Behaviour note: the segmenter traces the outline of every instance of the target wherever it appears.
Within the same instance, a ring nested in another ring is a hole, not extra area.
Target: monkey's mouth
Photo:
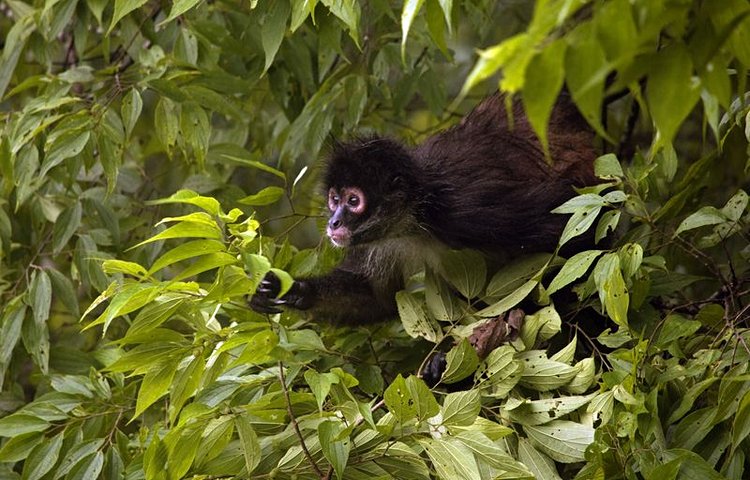
[[[333,229],[329,227],[327,230],[327,234],[333,244],[338,247],[345,247],[349,245],[351,238],[351,234],[349,230],[345,228]]]

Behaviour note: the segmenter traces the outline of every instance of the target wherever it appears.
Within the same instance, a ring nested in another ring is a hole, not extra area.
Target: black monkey
[[[395,294],[404,284],[404,280],[427,265],[436,268],[440,250],[448,248],[468,248],[505,256],[553,250],[567,218],[549,212],[575,194],[573,187],[595,184],[593,134],[565,91],[553,109],[548,127],[548,138],[552,164],[547,163],[542,147],[526,118],[519,101],[511,102],[511,116],[506,110],[504,98],[497,94],[487,98],[455,126],[430,138],[420,145],[410,149],[391,139],[371,137],[335,146],[324,175],[330,213],[326,234],[335,245],[348,248],[344,261],[328,275],[297,280],[289,292],[279,299],[279,280],[271,274],[265,278],[250,302],[252,309],[262,313],[277,313],[282,305],[311,311],[314,317],[335,322],[365,324],[396,316]]]

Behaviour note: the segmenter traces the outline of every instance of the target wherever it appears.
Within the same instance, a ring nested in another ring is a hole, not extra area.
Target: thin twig
[[[292,410],[292,405],[284,374],[284,368],[283,364],[280,360],[278,363],[279,371],[279,377],[281,382],[281,386],[284,396],[291,423],[300,442],[301,447],[305,456],[318,476],[322,480],[330,480],[330,475],[325,475],[321,470],[312,457],[306,446],[304,438],[302,435],[295,417]]]

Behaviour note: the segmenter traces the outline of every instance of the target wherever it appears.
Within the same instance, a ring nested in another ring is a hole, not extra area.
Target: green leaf
[[[547,135],[547,127],[553,107],[556,102],[564,80],[564,70],[563,61],[565,57],[565,50],[567,45],[561,38],[548,45],[538,54],[531,59],[526,71],[522,99],[528,120],[541,142],[545,153],[549,155]]]
[[[148,274],[144,267],[137,263],[120,260],[105,260],[102,264],[102,269],[106,274],[121,273],[131,275],[138,278],[143,278]]]
[[[222,240],[222,233],[216,225],[210,225],[203,223],[185,221],[177,224],[142,242],[129,249],[137,248],[150,243],[162,240],[180,238],[204,238]]]
[[[150,285],[134,283],[123,285],[123,286],[112,298],[104,312],[86,327],[87,329],[97,325],[103,324],[103,333],[105,333],[113,319],[135,311],[154,300],[162,291],[162,287],[158,285]]]
[[[697,211],[690,215],[681,222],[674,234],[676,236],[683,232],[704,226],[720,224],[726,222],[728,219],[721,211],[711,206],[706,206],[701,208]]]
[[[62,431],[49,440],[41,443],[34,448],[24,463],[23,476],[24,480],[37,480],[41,478],[52,469],[58,459],[63,442],[63,433]]]
[[[452,34],[452,18],[453,0],[438,0],[445,17],[445,22],[448,28],[449,34]]]
[[[40,432],[45,430],[51,425],[46,420],[29,414],[21,413],[16,413],[0,419],[0,437],[8,437],[10,438],[27,433],[34,432]]]
[[[562,268],[554,278],[547,288],[547,293],[550,295],[576,280],[586,273],[596,258],[604,252],[601,250],[588,250],[576,254],[565,262]]]
[[[627,315],[629,303],[629,295],[622,274],[619,257],[616,253],[607,253],[599,259],[592,274],[599,293],[600,300],[608,316],[618,325],[626,327],[628,322]]]
[[[627,243],[621,247],[618,251],[622,273],[625,278],[629,278],[633,277],[640,267],[643,260],[643,247],[637,243]]]
[[[430,270],[425,272],[425,298],[428,311],[436,320],[443,321],[450,321],[455,319],[459,312],[453,300],[453,295],[449,287],[445,281]]]
[[[556,461],[563,463],[571,463],[583,461],[586,448],[594,441],[594,428],[577,423],[568,421],[556,420],[548,424],[537,426],[524,426],[524,430],[536,447]]]
[[[87,440],[76,444],[69,449],[55,471],[55,478],[59,478],[64,476],[70,472],[74,467],[85,459],[94,455],[94,453],[98,451],[104,442],[104,438],[96,438],[98,439]],[[97,478],[95,476],[87,478]],[[84,462],[88,465],[89,462]]]
[[[27,309],[26,305],[16,301],[5,307],[0,315],[0,375],[0,386],[2,386],[5,371],[12,356],[14,349],[20,338],[23,325]]]
[[[286,181],[286,175],[282,172],[259,161],[245,156],[234,155],[226,153],[221,153],[220,157],[231,162],[237,163],[241,165],[257,169],[271,174],[279,178],[284,181]]]
[[[91,132],[88,130],[80,128],[70,128],[64,130],[54,137],[50,136],[45,146],[45,157],[41,166],[39,176],[44,177],[50,170],[64,161],[65,159],[79,155],[83,150],[89,140]]]
[[[575,376],[568,384],[564,386],[564,389],[570,393],[577,394],[585,393],[594,383],[596,379],[596,365],[593,358],[585,358],[575,365],[577,372]],[[556,356],[551,359],[557,360]]]
[[[195,394],[200,384],[206,363],[204,359],[200,356],[195,356],[186,367],[176,372],[175,378],[170,390],[170,402],[169,406],[170,420],[173,421],[177,418],[183,406],[189,398]]]
[[[50,279],[45,270],[36,270],[32,275],[31,283],[28,292],[30,304],[32,311],[35,324],[41,326],[45,326],[48,318],[52,299],[52,288]]]
[[[488,284],[485,293],[486,297],[499,298],[507,296],[515,291],[524,284],[539,274],[548,264],[553,263],[553,255],[546,253],[527,255],[511,261],[503,266],[492,278]]]
[[[481,480],[481,475],[472,451],[460,442],[453,441],[449,438],[444,439],[437,439],[423,440],[419,442],[425,449],[440,479],[446,480],[450,479],[475,480]]]
[[[554,306],[550,305],[541,309],[534,314],[525,315],[523,323],[521,327],[520,336],[525,346],[530,349],[537,344],[549,340],[555,335],[560,332],[562,322],[560,316]]]
[[[524,425],[540,425],[548,423],[553,420],[569,414],[579,409],[590,402],[596,394],[592,394],[587,396],[562,396],[538,400],[525,400],[521,402],[513,408],[508,408],[508,414],[513,421]]]
[[[189,301],[183,294],[165,294],[158,297],[148,304],[141,310],[133,321],[124,340],[127,340],[128,336],[140,334],[153,329],[170,319],[183,304]]]
[[[132,418],[134,419],[141,415],[145,410],[168,392],[170,386],[176,370],[177,362],[170,358],[162,358],[160,364],[151,367],[147,372],[143,378],[138,394],[135,411]]]
[[[648,78],[647,89],[647,101],[651,115],[658,132],[656,146],[670,144],[675,136],[681,124],[692,110],[700,95],[700,89],[698,83],[693,81],[693,68],[690,55],[681,43],[674,43],[659,51],[654,61],[655,67]]]
[[[724,207],[722,207],[721,212],[730,220],[735,222],[739,221],[747,208],[750,198],[746,192],[742,190],[740,190],[728,200]]]
[[[423,380],[417,376],[411,375],[406,380],[406,387],[414,403],[415,412],[418,420],[423,421],[438,414],[440,410],[440,408],[434,396]]]
[[[274,203],[284,196],[285,190],[281,187],[270,186],[263,189],[256,194],[248,196],[238,200],[238,203],[254,206],[260,206],[272,204]]]
[[[211,253],[202,256],[183,270],[172,279],[175,281],[180,281],[210,270],[238,263],[238,259],[234,256],[224,252],[219,252],[215,253]]]
[[[426,20],[430,36],[435,44],[448,59],[450,56],[445,36],[446,24],[445,26],[444,14],[437,0],[427,0],[426,9]]]
[[[688,338],[694,335],[700,328],[702,324],[697,320],[690,320],[679,314],[669,314],[665,318],[657,339],[654,340],[654,344],[665,349],[673,342],[682,338]]]
[[[137,88],[131,88],[127,94],[123,97],[121,109],[121,114],[125,132],[126,139],[129,139],[141,114],[143,106],[143,102],[140,93]]]
[[[189,10],[195,7],[202,0],[176,0],[172,3],[172,7],[169,15],[166,19],[159,23],[159,26],[170,22],[179,16],[183,14]]]
[[[225,251],[225,246],[222,242],[214,240],[193,240],[180,245],[166,252],[155,261],[147,273],[152,274],[166,267],[178,262],[191,258]]]
[[[361,7],[359,2],[336,0],[320,0],[330,11],[334,15],[346,25],[349,32],[350,37],[358,47],[360,47],[359,26],[361,15]]]
[[[422,303],[410,292],[403,290],[396,293],[396,298],[399,314],[405,330],[411,337],[415,338],[422,337],[433,343],[437,343],[442,336],[442,332],[437,323],[426,315]]]
[[[522,33],[511,37],[499,44],[488,49],[479,51],[479,59],[466,79],[461,91],[462,96],[468,94],[471,89],[480,83],[493,75],[516,55],[526,47],[528,42],[528,34]]]
[[[261,447],[257,436],[247,415],[239,415],[235,417],[235,426],[240,438],[240,443],[244,460],[245,468],[248,475],[250,475],[258,465],[261,459]]]
[[[4,98],[6,90],[16,68],[19,59],[21,55],[25,50],[26,43],[29,37],[37,28],[36,22],[37,14],[28,14],[16,19],[10,23],[10,28],[5,30],[6,34],[2,54],[0,57],[0,99]]]
[[[286,24],[291,12],[291,8],[288,0],[274,0],[268,5],[268,9],[263,18],[261,28],[261,41],[265,56],[265,65],[263,70],[264,74],[272,64],[286,32]]]
[[[481,254],[475,251],[467,250],[460,251],[452,250],[444,253],[441,257],[441,267],[447,281],[451,283],[464,297],[471,299],[477,297],[482,291],[484,287],[486,279],[486,266],[484,258]]]
[[[558,245],[562,246],[570,240],[586,232],[596,220],[601,210],[600,206],[594,207],[587,207],[576,210],[567,222],[560,239]],[[561,212],[553,212],[557,214]]]
[[[291,32],[295,32],[310,15],[314,13],[315,7],[319,0],[301,0],[292,2],[292,9],[290,29]]]
[[[481,363],[479,368],[475,374],[475,383],[491,388],[487,395],[500,398],[505,397],[512,388],[517,384],[524,369],[524,365],[521,362],[514,360],[515,349],[509,345],[504,345],[492,351],[485,360]]]
[[[342,436],[342,432],[347,429],[338,421],[326,421],[318,425],[318,435],[322,451],[325,457],[332,465],[338,479],[342,478],[348,461],[351,448],[351,442],[348,435]]]
[[[111,34],[112,31],[116,24],[127,14],[141,7],[147,3],[147,0],[115,0],[113,17],[108,30],[107,31],[107,35]]]
[[[530,480],[535,478],[526,466],[517,461],[481,432],[468,430],[456,435],[452,441],[459,442],[471,450],[477,459],[482,460],[494,468],[504,472],[501,476],[495,478],[510,479],[526,479]],[[550,477],[537,477],[547,479]]]
[[[566,35],[569,43],[565,57],[565,69],[567,85],[575,103],[584,117],[600,136],[614,144],[601,124],[601,108],[603,100],[604,84],[606,77],[610,70],[600,42],[594,33],[591,23],[581,23],[573,35]]]
[[[177,203],[180,204],[187,204],[196,206],[200,208],[211,215],[216,216],[221,215],[222,212],[220,203],[215,198],[211,197],[202,196],[193,191],[184,189],[176,192],[172,195],[166,198],[153,200],[146,202],[149,205],[157,205]]]
[[[621,215],[621,211],[617,210],[610,210],[601,215],[595,231],[595,243],[597,243],[607,236],[609,232],[614,232],[619,222]]]
[[[83,211],[80,202],[75,202],[73,206],[66,209],[59,215],[54,225],[52,241],[54,255],[59,254],[69,241],[80,225]]]
[[[102,471],[104,463],[104,453],[100,450],[78,463],[70,472],[67,476],[65,480],[85,480],[99,478],[99,476]]]
[[[161,97],[156,105],[154,113],[154,124],[156,136],[164,148],[167,154],[171,156],[177,144],[177,140],[179,133],[179,113],[174,102],[166,97]]]
[[[448,426],[465,426],[472,425],[477,417],[481,407],[480,396],[478,390],[470,390],[466,391],[449,393],[445,398],[442,409],[442,424]]]
[[[198,168],[203,168],[209,145],[211,130],[211,126],[207,112],[195,102],[191,101],[182,104],[180,120],[180,130],[181,136],[192,151],[192,154],[196,157]]]
[[[404,3],[401,15],[401,28],[402,32],[401,51],[402,62],[406,64],[406,41],[412,24],[423,4],[425,0],[406,0]]]
[[[0,461],[5,463],[16,462],[26,459],[30,452],[45,439],[43,432],[29,432],[16,435],[6,441],[0,449]]]
[[[520,384],[528,388],[542,392],[552,390],[560,387],[568,383],[578,373],[578,369],[566,364],[548,359],[545,351],[539,350],[533,350],[520,353],[517,357],[518,361],[524,364],[523,373],[519,381]]]
[[[330,373],[325,373],[321,374],[311,369],[305,371],[304,378],[314,395],[318,404],[318,408],[322,413],[322,407],[330,391],[331,385],[339,383],[339,378],[337,375]]]
[[[526,298],[539,283],[537,279],[531,279],[520,286],[514,291],[499,301],[479,311],[476,315],[480,317],[496,317],[510,310]]]
[[[450,350],[446,356],[447,364],[446,368],[442,376],[441,381],[448,384],[457,382],[473,374],[476,370],[479,364],[479,358],[474,348],[467,339],[462,339],[459,343]]]
[[[518,451],[518,457],[521,462],[530,469],[536,479],[555,480],[562,480],[558,474],[554,463],[549,457],[536,449],[534,447],[530,441],[523,437],[519,438]]]
[[[625,177],[620,163],[615,154],[609,153],[596,158],[594,162],[594,170],[597,177],[607,180],[616,180]]]
[[[154,337],[152,342],[139,345],[126,353],[120,357],[113,363],[108,366],[108,370],[114,372],[131,372],[136,375],[145,373],[153,369],[155,364],[164,361],[166,357],[176,358],[182,356],[187,352],[185,346],[171,342],[166,342]]]
[[[416,418],[415,401],[410,391],[407,387],[406,380],[399,374],[393,382],[388,387],[385,391],[383,397],[385,404],[389,411],[400,423],[404,423],[408,421]],[[2,419],[0,419],[0,424],[2,423]]]

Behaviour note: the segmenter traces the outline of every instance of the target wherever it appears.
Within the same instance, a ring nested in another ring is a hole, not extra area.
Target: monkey
[[[563,90],[553,107],[547,129],[550,163],[517,98],[509,102],[500,94],[490,95],[454,126],[411,148],[387,137],[369,136],[334,145],[323,173],[323,183],[329,215],[325,231],[333,245],[347,249],[343,262],[327,275],[295,280],[289,291],[279,298],[280,282],[271,272],[264,278],[250,300],[250,307],[261,313],[279,313],[285,307],[309,311],[314,318],[345,324],[370,324],[397,316],[395,293],[404,288],[405,280],[426,266],[439,271],[440,252],[447,249],[474,249],[490,255],[510,256],[554,250],[567,219],[550,211],[575,195],[574,188],[598,184],[592,168],[596,155],[593,131],[578,111],[568,93]]]

